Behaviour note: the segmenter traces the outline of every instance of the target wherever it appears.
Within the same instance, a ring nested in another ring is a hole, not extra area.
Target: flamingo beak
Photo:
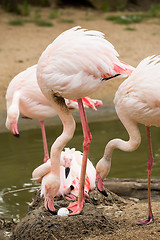
[[[16,137],[19,137],[19,134],[16,120],[12,122],[11,125],[11,130],[12,134]]]
[[[67,178],[70,172],[70,167],[66,167],[65,170],[65,177]]]
[[[101,177],[99,171],[96,176],[96,187],[98,191],[106,197],[108,197],[108,195],[104,187],[104,183]]]
[[[47,202],[47,210],[53,215],[57,215],[57,211],[56,210],[54,211],[50,210],[48,204],[48,200]]]
[[[95,101],[95,107],[98,108],[102,106],[103,104],[104,103],[100,100],[96,100],[95,98],[94,103]]]

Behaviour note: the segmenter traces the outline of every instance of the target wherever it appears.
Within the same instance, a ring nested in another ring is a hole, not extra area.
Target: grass
[[[55,10],[51,10],[49,15],[49,19],[55,19],[59,17],[60,15],[60,13],[58,9],[53,9]]]
[[[149,16],[152,17],[158,17],[159,19],[160,15],[160,5],[158,4],[156,5],[152,5],[149,11]]]
[[[109,12],[110,10],[110,8],[108,4],[104,2],[102,5],[101,10],[104,12]]]
[[[48,21],[41,20],[37,20],[36,22],[35,20],[35,24],[39,26],[46,27],[52,27],[53,25],[54,24]]]
[[[84,19],[83,20],[87,21],[91,21],[92,19],[92,17],[90,15],[90,11],[88,9],[85,13]]]
[[[22,17],[23,16],[29,16],[31,12],[31,10],[29,5],[26,0],[25,2],[24,0],[22,7],[20,9]]]
[[[60,19],[60,22],[67,23],[74,23],[74,20],[72,19]]]
[[[146,18],[145,15],[141,14],[131,14],[133,15],[128,15],[116,16],[112,15],[107,17],[106,20],[109,20],[114,22],[118,24],[121,24],[128,25],[132,23],[139,23],[141,22]]]
[[[35,12],[35,16],[34,17],[35,21],[39,20],[41,18],[41,14],[39,9],[38,8]]]
[[[115,16],[116,15],[111,15],[106,18],[106,20],[109,20],[114,22],[118,24],[121,24],[128,25],[132,23],[139,23],[145,20],[153,18],[160,18],[160,4],[156,4],[158,5],[152,5],[149,11],[147,12],[142,13],[144,14],[130,14]]]
[[[22,25],[24,24],[23,20],[17,19],[13,20],[10,20],[9,23],[11,25],[17,26]]]
[[[125,30],[130,31],[135,31],[136,29],[135,28],[127,27],[126,26]]]
[[[37,25],[38,26],[47,27],[51,27],[55,25],[51,22],[43,20],[38,19],[38,20],[32,19],[28,19],[20,20],[22,19],[18,20],[20,19],[16,20],[12,20],[8,22],[10,23],[8,24],[16,26],[20,25],[24,25],[26,23],[33,23]]]

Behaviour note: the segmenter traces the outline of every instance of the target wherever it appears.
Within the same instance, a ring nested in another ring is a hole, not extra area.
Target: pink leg
[[[83,156],[81,170],[80,183],[78,197],[78,202],[71,203],[68,207],[68,209],[72,210],[74,212],[71,214],[79,214],[82,210],[84,202],[84,188],[86,169],[87,161],[89,149],[90,144],[92,137],[89,128],[86,116],[83,105],[82,100],[83,99],[78,99],[78,103],[80,114],[83,131],[84,138],[83,147]]]
[[[42,134],[43,143],[44,149],[44,160],[42,161],[46,162],[49,158],[48,148],[47,143],[46,135],[45,130],[44,121],[40,121]]]
[[[148,218],[146,220],[142,220],[136,223],[136,224],[140,225],[144,225],[149,224],[154,221],[154,219],[151,206],[151,191],[150,187],[151,177],[151,172],[154,159],[153,160],[152,146],[151,142],[150,127],[146,127],[147,132],[148,144],[149,152],[148,169]]]

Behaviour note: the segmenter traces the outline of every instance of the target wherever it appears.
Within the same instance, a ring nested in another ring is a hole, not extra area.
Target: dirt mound
[[[124,204],[127,202],[116,195],[109,192],[109,196],[106,198],[99,193],[95,190],[90,194],[90,198],[86,200],[82,213],[78,215],[62,217],[57,215],[53,215],[44,208],[42,199],[40,199],[40,194],[38,190],[34,197],[28,212],[27,214],[15,228],[13,234],[12,239],[22,240],[29,239],[62,239],[66,240],[71,239],[84,239],[85,237],[92,236],[94,237],[101,234],[106,233],[110,234],[118,228],[117,223],[112,221],[105,213],[105,209],[108,205],[119,204]],[[55,206],[56,210],[62,207],[67,207],[69,203],[66,199],[60,198],[55,198]]]
[[[7,222],[3,219],[0,219],[0,239],[22,240],[36,240],[40,239],[44,240],[51,239],[57,240],[61,239],[68,240],[72,239],[95,240],[113,240],[117,239],[134,240],[140,239],[145,240],[149,238],[156,240],[160,238],[160,204],[159,185],[159,181],[157,180],[152,181],[152,204],[155,222],[147,226],[135,226],[135,222],[147,218],[147,195],[146,181],[142,180],[118,180],[114,179],[114,181],[105,181],[104,187],[108,186],[111,190],[116,185],[119,193],[123,192],[128,200],[126,200],[120,197],[108,190],[108,197],[104,197],[96,190],[90,192],[90,197],[86,199],[82,213],[78,215],[62,217],[49,213],[44,207],[43,199],[40,196],[39,190],[34,194],[32,202],[29,207],[28,212],[24,218],[17,224],[13,222]],[[67,207],[69,203],[67,200],[61,197],[62,198],[55,198],[55,206],[57,212],[60,207]],[[132,197],[134,192],[134,198]],[[136,198],[140,196],[140,199]]]

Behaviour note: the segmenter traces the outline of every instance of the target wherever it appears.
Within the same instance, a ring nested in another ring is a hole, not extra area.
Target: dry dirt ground
[[[74,26],[79,25],[85,28],[98,30],[104,32],[108,40],[113,44],[120,55],[120,59],[134,66],[138,64],[140,60],[147,56],[160,53],[160,46],[159,42],[160,36],[160,19],[153,19],[137,24],[133,24],[129,27],[135,28],[135,31],[127,31],[125,25],[117,25],[111,22],[105,20],[106,13],[97,12],[92,10],[87,11],[87,17],[89,17],[86,21],[86,9],[78,9],[68,8],[61,10],[62,14],[59,18],[50,21],[54,22],[54,27],[39,27],[32,23],[26,23],[22,26],[13,26],[8,24],[9,20],[17,19],[17,16],[6,13],[0,8],[0,31],[1,35],[0,40],[0,115],[1,113],[0,122],[4,125],[5,103],[5,94],[8,84],[14,76],[26,68],[37,63],[39,57],[48,44],[54,40],[59,34],[65,30]],[[77,216],[71,216],[62,218],[57,216],[50,215],[36,199],[32,206],[24,219],[16,226],[12,223],[7,223],[1,218],[0,225],[1,229],[5,229],[9,231],[14,227],[14,236],[12,239],[84,239],[90,240],[109,239],[133,239],[156,239],[160,239],[160,208],[159,197],[153,198],[153,207],[155,222],[148,226],[137,226],[132,223],[147,216],[147,202],[126,200],[122,199],[111,193],[107,199],[102,198],[95,190],[91,195],[90,201],[88,200],[81,215]],[[114,94],[121,80],[114,80],[107,83],[106,88],[97,93],[93,96],[104,100],[104,105],[111,105],[113,100]],[[49,14],[50,9],[44,9],[41,13],[43,18],[47,18]],[[57,200],[56,204],[57,208],[66,203],[64,200]],[[69,23],[60,19],[71,19],[75,22]],[[0,239],[4,238],[0,232]]]
[[[133,31],[127,31],[125,25],[114,24],[113,22],[104,20],[108,14],[110,14],[94,11],[95,10],[77,9],[69,8],[60,10],[61,14],[57,19],[49,20],[55,25],[52,27],[43,27],[37,26],[33,23],[26,23],[22,26],[15,26],[8,24],[8,21],[23,17],[20,17],[6,13],[0,8],[0,31],[1,35],[0,40],[0,104],[1,110],[5,110],[4,98],[7,87],[12,78],[17,74],[30,66],[36,64],[43,50],[61,33],[65,30],[78,25],[83,28],[99,30],[103,32],[108,40],[114,45],[120,56],[121,60],[135,66],[144,58],[151,55],[160,53],[160,46],[159,42],[160,34],[160,19],[151,19],[138,24],[132,24],[128,27],[136,29]],[[105,104],[112,104],[113,99],[115,92],[121,81],[121,80],[110,81],[106,86],[93,96],[102,98]],[[43,19],[48,20],[50,9],[47,8],[40,12]],[[32,15],[35,14],[36,9],[32,9]],[[29,20],[32,16],[24,18]],[[66,21],[71,19],[72,23]]]

